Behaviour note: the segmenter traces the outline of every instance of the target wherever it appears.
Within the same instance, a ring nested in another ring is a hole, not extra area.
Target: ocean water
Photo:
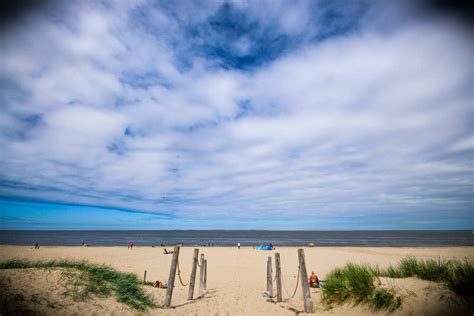
[[[174,231],[0,231],[0,244],[9,245],[33,245],[37,242],[41,245],[60,246],[81,246],[83,241],[92,246],[124,246],[131,241],[137,246],[153,246],[163,244],[169,246],[181,243],[185,246],[200,246],[204,245],[225,246],[235,246],[239,241],[243,247],[271,243],[276,246],[303,246],[313,243],[317,246],[424,246],[474,246],[474,233],[470,231],[263,231],[249,230],[237,231],[215,230],[202,231],[182,230]]]

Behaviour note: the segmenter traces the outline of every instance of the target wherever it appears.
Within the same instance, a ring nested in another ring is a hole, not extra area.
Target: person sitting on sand
[[[164,254],[172,254],[175,252],[173,251],[168,251],[165,247],[164,250]]]
[[[313,288],[319,288],[319,280],[317,276],[313,270],[309,278],[309,286]]]
[[[158,280],[155,282],[155,287],[157,288],[161,288],[165,289],[167,288],[167,284],[165,284],[161,282]]]

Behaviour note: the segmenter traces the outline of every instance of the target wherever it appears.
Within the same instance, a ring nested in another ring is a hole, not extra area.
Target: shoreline
[[[421,249],[428,248],[426,249],[447,248],[474,248],[474,245],[442,245],[428,246],[424,245],[420,246],[391,246],[367,245],[369,246],[359,245],[342,246],[334,245],[317,245],[313,246],[301,245],[284,245],[280,246],[275,246],[275,250],[258,250],[264,252],[274,252],[279,249],[284,248],[295,248],[293,249],[302,248],[307,249],[316,248],[334,248],[341,249],[346,248],[350,249],[355,248],[408,248]],[[90,245],[86,246],[78,245],[44,245],[40,244],[40,248],[123,248],[127,245]],[[237,249],[237,246],[218,245],[214,246],[184,245],[180,245],[181,248],[189,248],[210,249],[214,248]],[[134,244],[134,248],[173,248],[177,245],[151,246],[138,245]],[[35,247],[35,245],[0,244],[0,247]],[[241,249],[248,249],[257,250],[255,246],[241,246]]]
[[[272,244],[278,247],[308,247],[312,246],[323,247],[445,247],[474,246],[474,236],[471,231],[411,231],[407,232],[391,231],[329,231],[325,232],[315,231],[59,231],[55,232],[47,231],[0,231],[0,245],[7,245],[29,246],[37,244],[45,246],[80,246],[85,243],[91,246],[122,246],[132,243],[138,247],[157,247],[163,244],[169,247],[179,244],[183,244],[187,247],[234,247],[239,243],[243,246],[248,247]]]

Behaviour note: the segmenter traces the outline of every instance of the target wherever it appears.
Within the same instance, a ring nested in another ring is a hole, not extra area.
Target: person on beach
[[[238,249],[240,249],[241,245],[240,243],[241,242],[237,243]]]
[[[35,249],[39,249],[40,248],[39,243],[36,243],[35,245]]]
[[[133,250],[133,248],[134,244],[132,242],[130,245],[130,249]]]
[[[157,288],[161,288],[165,289],[167,288],[167,284],[165,283],[163,283],[158,280],[155,282],[155,287]]]
[[[309,286],[313,288],[319,288],[319,280],[317,276],[313,270],[309,278]]]

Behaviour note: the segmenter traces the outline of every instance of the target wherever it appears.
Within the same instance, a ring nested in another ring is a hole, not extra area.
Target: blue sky
[[[474,229],[473,166],[474,151],[472,83],[474,79],[472,24],[452,8],[427,7],[425,1],[241,1],[155,1],[49,2],[30,8],[20,8],[0,25],[0,229]]]

